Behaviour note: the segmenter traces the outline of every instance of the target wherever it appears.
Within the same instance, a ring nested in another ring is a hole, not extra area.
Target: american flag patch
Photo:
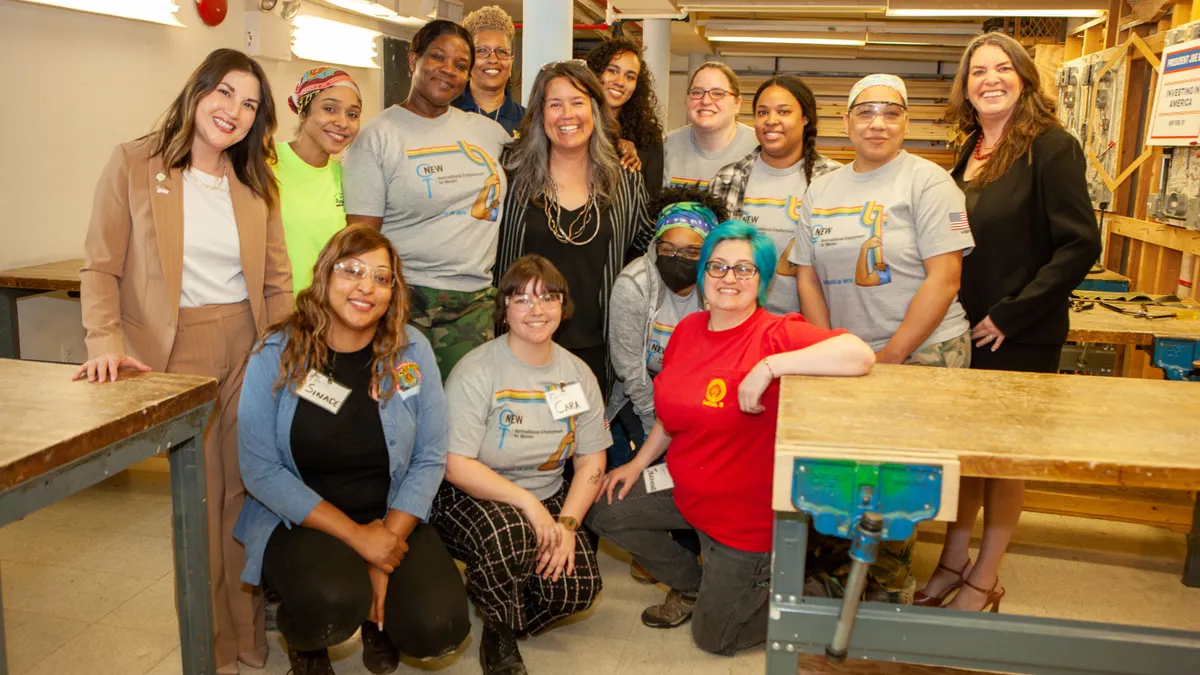
[[[966,212],[953,212],[949,214],[951,232],[952,231],[969,231],[970,228]]]

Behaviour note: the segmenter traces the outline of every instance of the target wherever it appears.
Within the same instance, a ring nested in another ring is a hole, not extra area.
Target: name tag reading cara
[[[338,383],[330,377],[315,371],[310,371],[298,393],[299,397],[324,409],[336,415],[352,390]]]
[[[556,420],[564,420],[568,418],[588,411],[590,407],[581,385],[577,381],[569,384],[563,384],[546,392],[545,397],[553,417]]]

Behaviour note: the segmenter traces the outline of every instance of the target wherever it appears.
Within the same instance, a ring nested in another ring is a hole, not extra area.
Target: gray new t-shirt
[[[662,371],[662,361],[667,345],[676,326],[687,315],[701,310],[699,294],[694,286],[687,295],[682,297],[668,290],[665,293],[665,297],[654,318],[650,331],[646,360],[647,370],[653,378]]]
[[[800,213],[801,204],[807,187],[802,161],[786,169],[779,169],[768,166],[760,155],[754,162],[746,188],[741,217],[771,239],[775,246],[778,259],[774,277],[768,291],[766,309],[775,314],[795,313],[800,311],[796,280],[795,268],[788,260]],[[822,157],[814,169],[814,178],[838,166],[835,161]]]
[[[725,148],[717,152],[709,152],[701,148],[696,144],[691,125],[687,125],[668,134],[664,143],[664,165],[663,178],[665,187],[699,187],[706,190],[710,180],[721,168],[744,157],[756,148],[758,144],[753,128],[737,122],[735,134]]]
[[[555,343],[551,362],[544,366],[531,366],[519,360],[508,347],[507,336],[500,336],[469,352],[454,368],[446,382],[446,399],[449,416],[449,452],[477,460],[542,500],[552,497],[559,489],[565,464],[572,456],[604,451],[613,443],[604,418],[604,401],[595,377],[584,362]],[[546,390],[574,382],[581,384],[589,407],[587,411],[561,421],[553,418],[545,397]]]
[[[968,255],[974,244],[966,216],[965,197],[945,170],[926,159],[902,151],[891,162],[872,172],[856,173],[851,163],[814,181],[802,206],[790,262],[814,268],[820,279],[833,328],[845,328],[868,343],[875,350],[881,349],[898,329],[917,290],[926,279],[924,259],[959,250]],[[956,296],[941,322],[920,348],[957,337],[969,329],[965,313]]]
[[[398,106],[392,106],[366,124],[342,160],[343,190],[346,214],[383,217],[382,232],[394,243],[403,262],[406,282],[414,285],[453,291],[476,291],[490,286],[498,242],[500,211],[507,185],[499,159],[502,146],[511,139],[501,126],[489,118],[452,108],[435,119],[424,118]]]

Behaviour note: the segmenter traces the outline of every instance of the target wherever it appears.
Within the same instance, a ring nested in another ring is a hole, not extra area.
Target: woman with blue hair
[[[641,619],[649,627],[672,628],[693,618],[693,639],[703,651],[728,655],[763,642],[766,636],[772,531],[771,480],[779,389],[774,380],[784,374],[855,376],[869,372],[875,360],[869,345],[845,331],[817,328],[798,314],[774,315],[763,308],[778,258],[772,241],[744,221],[726,221],[708,235],[701,250],[696,287],[709,309],[691,314],[677,324],[663,357],[662,371],[655,379],[655,422],[644,446],[630,462],[608,473],[586,522],[599,534],[625,550],[654,577],[671,588],[665,602],[645,609]],[[669,535],[667,531],[691,527],[699,533],[704,564]],[[670,444],[665,470],[655,467],[653,481],[642,480],[642,475]],[[662,487],[648,493],[647,481]]]

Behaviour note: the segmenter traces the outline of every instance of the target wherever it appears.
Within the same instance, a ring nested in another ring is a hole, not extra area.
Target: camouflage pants
[[[475,348],[494,338],[493,313],[495,289],[490,287],[479,291],[469,292],[452,291],[415,286],[409,286],[410,310],[410,323],[420,330],[431,343],[443,381],[462,357]]]
[[[864,598],[873,601],[889,602],[895,604],[911,604],[915,593],[916,581],[911,572],[912,550],[916,539],[915,535],[906,541],[885,541],[879,545],[876,562],[870,567]],[[844,595],[844,587],[847,582],[851,564],[849,556],[851,545],[849,540],[819,534],[810,529],[805,590],[806,595],[840,598]],[[904,363],[908,365],[954,368],[969,368],[972,343],[968,332],[957,337],[928,346],[913,353]]]
[[[956,337],[942,342],[929,345],[913,353],[904,361],[904,365],[914,365],[951,368],[969,368],[970,364],[972,343],[970,337],[970,333],[966,332]]]

